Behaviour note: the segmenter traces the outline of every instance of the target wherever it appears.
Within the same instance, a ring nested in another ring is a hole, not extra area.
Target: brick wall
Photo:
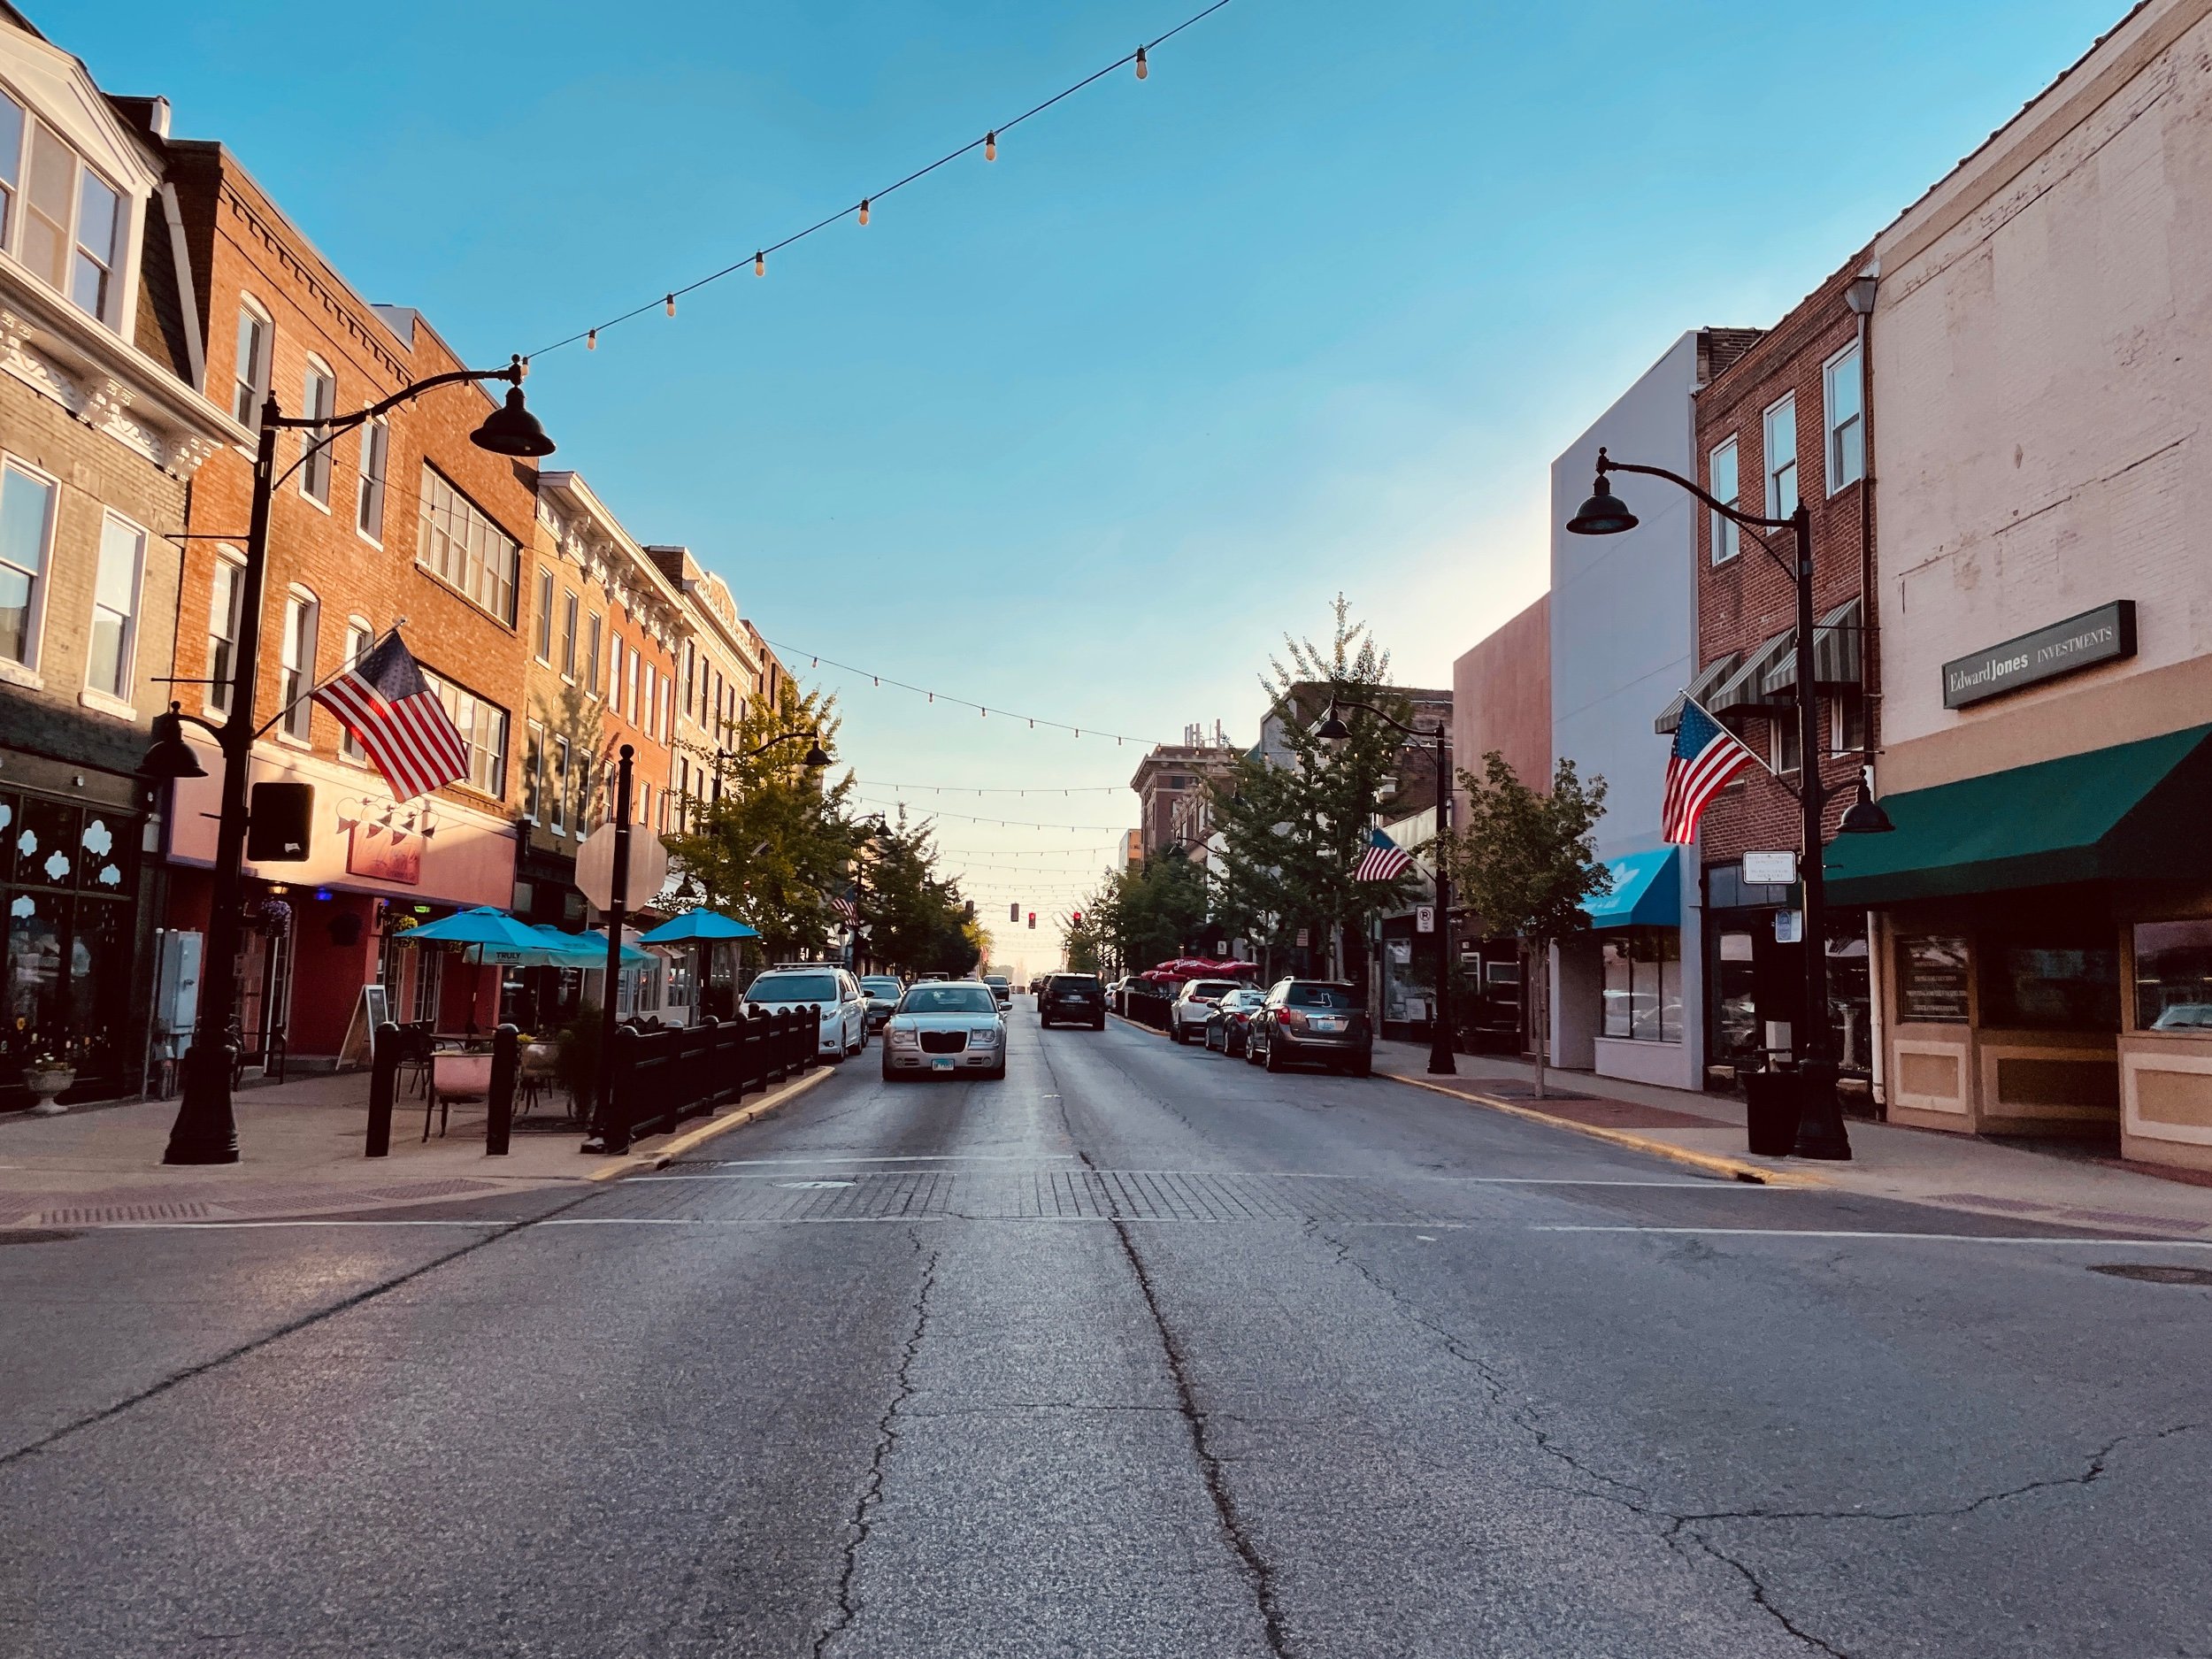
[[[1798,490],[1810,512],[1814,545],[1816,619],[1861,593],[1867,485],[1861,480],[1829,489],[1824,369],[1828,363],[1858,339],[1857,319],[1844,302],[1844,289],[1867,263],[1865,252],[1855,255],[1763,336],[1718,372],[1695,396],[1699,481],[1710,488],[1710,456],[1732,436],[1739,445],[1739,506],[1755,514],[1765,511],[1764,413],[1786,396],[1794,395]],[[1790,572],[1757,549],[1746,530],[1737,556],[1717,566],[1712,561],[1714,514],[1700,507],[1696,557],[1698,662],[1701,666],[1732,652],[1747,652],[1795,625],[1795,587]],[[1763,771],[1752,771],[1709,807],[1700,830],[1705,863],[1730,863],[1747,850],[1794,849],[1800,844],[1800,807],[1790,792]],[[1822,761],[1829,833],[1847,804],[1861,760],[1856,753]],[[1773,758],[1773,720],[1754,715],[1732,722],[1754,750]],[[1861,636],[1868,693],[1877,690],[1875,639],[1870,630]],[[1823,748],[1830,746],[1832,699],[1823,698]],[[1778,552],[1791,557],[1791,533],[1767,533]],[[1870,695],[1865,703],[1870,721],[1878,701]],[[1795,720],[1794,707],[1777,711],[1781,719]]]

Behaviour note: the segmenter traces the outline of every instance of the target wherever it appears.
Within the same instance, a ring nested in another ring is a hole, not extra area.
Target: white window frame
[[[534,826],[545,814],[545,789],[549,763],[549,744],[545,726],[539,720],[532,719],[526,723],[526,746],[522,818]]]
[[[334,437],[326,424],[336,413],[337,381],[334,371],[320,357],[310,352],[303,377],[302,418],[317,418],[326,423],[322,428],[302,429],[301,463],[298,469],[298,490],[305,501],[328,514],[334,475]]]
[[[123,291],[130,252],[135,245],[138,198],[95,165],[59,128],[41,115],[34,101],[18,95],[11,87],[0,89],[23,115],[12,177],[0,180],[0,196],[6,197],[0,227],[7,250],[20,265],[75,309],[119,334],[125,311]],[[54,227],[58,238],[62,268],[58,275],[35,264],[25,240],[31,207],[29,180],[32,158],[42,132],[70,162],[65,221],[58,224],[42,209],[36,210],[40,219]],[[82,242],[85,185],[88,179],[96,180],[116,201],[114,240],[104,258]],[[105,275],[105,292],[97,305],[86,305],[76,294],[79,262],[87,261]]]
[[[451,480],[427,460],[423,463],[416,565],[510,628],[516,626],[521,565],[519,542]]]
[[[349,616],[343,662],[346,667],[353,667],[375,642],[377,632],[367,618],[357,613]],[[367,752],[353,732],[342,726],[339,750],[342,759],[365,766],[368,763]]]
[[[385,518],[388,503],[389,427],[386,418],[379,417],[363,423],[357,470],[355,515],[357,534],[374,547],[382,549]]]
[[[1855,341],[1832,357],[1823,366],[1824,478],[1827,495],[1832,496],[1865,476],[1865,402],[1860,344]],[[1852,412],[1839,423],[1837,417],[1837,391],[1839,382],[1847,385],[1854,406]],[[1858,449],[1856,471],[1851,471],[1843,449],[1846,433],[1855,427]]]
[[[218,544],[216,561],[211,572],[208,628],[209,644],[204,665],[208,677],[203,687],[204,711],[212,714],[227,714],[242,625],[242,588],[246,560],[242,551],[227,544]],[[215,603],[220,580],[218,572],[228,572],[227,633],[218,633]],[[228,645],[230,655],[226,672],[217,677],[217,641]]]
[[[582,682],[587,690],[587,695],[595,700],[601,700],[601,688],[598,677],[605,632],[603,613],[594,612],[588,615],[587,648]]]
[[[1763,411],[1763,473],[1766,518],[1779,519],[1789,518],[1802,497],[1797,442],[1795,397],[1793,391]],[[1789,442],[1786,466],[1778,466],[1776,432],[1786,432]],[[1781,498],[1782,475],[1787,472],[1791,500],[1785,504]]]
[[[577,665],[578,628],[580,603],[580,595],[573,589],[564,589],[562,598],[561,650],[561,671],[564,681],[574,683]]]
[[[47,488],[48,495],[38,571],[31,574],[31,590],[26,608],[24,653],[20,659],[0,655],[0,677],[42,687],[39,668],[56,545],[62,491],[60,479],[11,452],[0,451],[0,492],[4,490],[4,473],[11,469]],[[10,565],[6,567],[20,571],[22,567]]]
[[[280,640],[280,665],[278,735],[280,741],[301,747],[311,747],[312,691],[319,639],[319,599],[311,590],[296,583],[288,590]]]
[[[627,703],[623,711],[633,726],[636,726],[639,703],[640,654],[633,648],[628,650],[623,692]]]
[[[251,432],[259,434],[263,409],[273,381],[274,326],[270,312],[250,295],[242,294],[239,305],[238,332],[234,342],[234,384],[229,405],[234,419]],[[258,325],[258,342],[250,360],[242,363],[238,359],[246,346],[248,319]],[[247,408],[240,408],[242,393]]]
[[[1709,452],[1707,465],[1708,489],[1716,498],[1741,510],[1740,448],[1739,436],[1732,434]],[[1712,526],[1709,552],[1710,565],[1717,567],[1734,560],[1741,551],[1740,527],[1722,513],[1710,512]],[[1724,456],[1732,478],[1732,488],[1724,493],[1719,487],[1719,468]]]
[[[557,734],[551,740],[553,764],[550,780],[553,789],[548,810],[548,828],[557,837],[565,834],[568,817],[568,795],[572,771],[569,739]]]
[[[534,656],[540,664],[550,667],[552,660],[553,630],[553,608],[557,588],[555,573],[550,565],[539,565],[534,598],[537,615],[534,618]]]
[[[427,683],[435,691],[470,751],[470,771],[452,787],[465,787],[495,800],[503,801],[511,734],[511,716],[503,706],[426,668],[421,670]],[[486,743],[488,732],[496,734],[496,747]]]
[[[100,537],[96,550],[90,621],[92,631],[88,633],[83,702],[88,706],[105,707],[112,712],[134,715],[134,659],[146,557],[150,537],[147,528],[109,507],[103,511]],[[107,572],[110,526],[121,526],[132,541],[128,577],[128,609],[119,612],[101,596]],[[102,612],[119,615],[115,685],[100,685],[93,682],[93,642]]]
[[[1788,764],[1787,747],[1794,741],[1799,731],[1800,717],[1793,706],[1788,712],[1770,717],[1769,722],[1771,734],[1770,749],[1771,772],[1778,778],[1796,776],[1802,768],[1800,764]]]
[[[33,117],[27,102],[17,96],[11,88],[0,85],[0,97],[16,111],[18,130],[12,159],[0,150],[0,245],[13,250],[16,245],[14,239],[19,215],[21,183],[27,137]]]

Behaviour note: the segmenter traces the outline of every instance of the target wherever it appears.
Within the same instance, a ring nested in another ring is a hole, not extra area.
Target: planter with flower
[[[33,1097],[32,1111],[42,1115],[57,1115],[68,1110],[56,1098],[73,1086],[77,1075],[73,1061],[65,1049],[49,1047],[37,1050],[24,1067],[23,1082]]]

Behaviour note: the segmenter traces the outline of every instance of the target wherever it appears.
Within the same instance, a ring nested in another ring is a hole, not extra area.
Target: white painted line
[[[956,1162],[1027,1163],[1074,1159],[1075,1154],[974,1155],[897,1155],[869,1156],[826,1153],[813,1156],[727,1160],[695,1160],[695,1164],[715,1167],[813,1166],[825,1164],[865,1163]]]
[[[130,1222],[41,1224],[40,1231],[144,1230],[156,1231],[185,1230],[230,1231],[288,1228],[492,1228],[510,1226],[526,1217],[507,1217],[496,1219],[303,1219],[176,1222]]]
[[[1990,1236],[1939,1233],[1725,1227],[1609,1225],[1555,1224],[1532,1226],[1535,1232],[1785,1238],[1823,1240],[1874,1240],[1901,1241],[1932,1241],[2003,1245],[2093,1245],[2103,1248],[2139,1247],[2212,1250],[2212,1240],[2116,1236]]]

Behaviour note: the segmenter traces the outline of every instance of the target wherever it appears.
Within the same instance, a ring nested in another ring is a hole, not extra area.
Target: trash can
[[[1747,1151],[1755,1156],[1787,1156],[1793,1151],[1801,1109],[1800,1079],[1794,1071],[1769,1070],[1744,1073],[1741,1079],[1747,1102]]]

